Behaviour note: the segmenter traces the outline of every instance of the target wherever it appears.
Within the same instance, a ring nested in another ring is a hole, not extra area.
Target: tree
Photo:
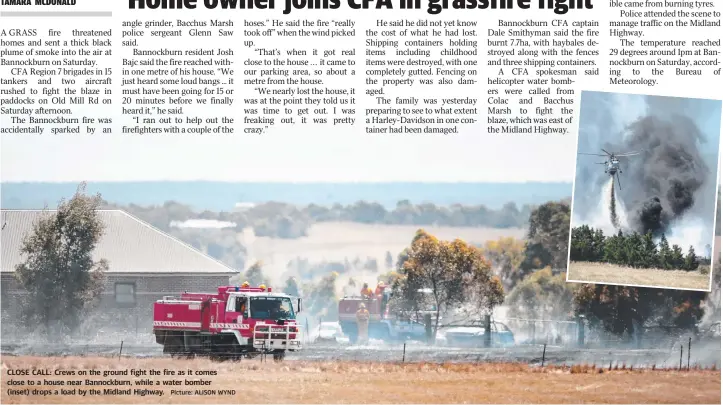
[[[703,315],[704,308],[701,304],[706,296],[703,292],[602,285],[584,284],[575,292],[574,301],[576,314],[586,316],[593,328],[599,327],[608,332],[622,336],[632,337],[637,328],[644,326],[654,326],[677,327],[691,329],[699,322]]]
[[[305,293],[304,299],[307,304],[308,312],[311,316],[321,318],[327,320],[336,320],[338,316],[338,298],[336,292],[336,282],[338,278],[338,273],[332,272],[321,279],[318,283],[311,285],[304,289]]]
[[[510,292],[506,299],[512,317],[531,319],[569,319],[573,314],[573,295],[576,284],[566,282],[566,273],[560,273],[554,276],[550,266],[528,275]]]
[[[683,269],[685,263],[685,259],[683,255],[682,250],[680,246],[676,244],[672,245],[672,250],[670,258],[670,263],[672,268],[677,270],[679,269]]]
[[[262,284],[266,283],[265,276],[263,272],[263,261],[256,261],[253,265],[249,267],[245,274],[245,281],[247,281],[253,286],[258,286]]]
[[[368,257],[365,262],[363,266],[363,269],[375,272],[378,271],[378,264],[376,259],[371,257]]]
[[[672,252],[669,246],[666,236],[663,234],[659,243],[658,266],[662,269],[672,269],[672,259],[671,261]]]
[[[528,236],[528,242],[526,250],[526,258],[523,267],[526,271],[545,267],[549,265],[554,269],[563,269],[567,266],[570,223],[570,207],[568,202],[548,202],[533,210],[530,214]]]
[[[466,306],[470,313],[477,314],[482,311],[488,311],[502,303],[504,296],[500,280],[492,275],[489,263],[478,249],[458,239],[451,242],[442,241],[420,229],[407,252],[408,256],[402,270],[405,279],[401,289],[403,299],[417,310],[422,299],[419,290],[423,288],[432,289],[431,298],[436,310],[434,317],[435,334],[441,316]]]
[[[623,249],[623,238],[622,234],[618,234],[611,237],[606,238],[604,246],[604,250],[603,261],[608,263],[617,264],[622,264],[623,261],[621,253]]]
[[[592,250],[594,261],[598,262],[601,261],[604,255],[605,241],[605,237],[601,229],[598,229],[594,231],[592,238],[593,245]]]
[[[581,225],[583,226],[573,228],[571,233],[570,256],[570,261],[597,261],[595,256],[596,254],[594,247],[595,242],[593,229],[586,225]]]
[[[394,265],[394,263],[392,255],[390,251],[387,251],[386,254],[385,259],[385,263],[386,269],[392,269]]]
[[[578,315],[584,315],[590,322],[592,327],[599,327],[616,335],[625,335],[631,338],[636,324],[641,326],[649,314],[644,311],[650,309],[641,305],[638,289],[630,287],[586,284],[579,288],[574,297],[575,308]]]
[[[85,310],[92,308],[103,289],[104,273],[108,268],[108,262],[104,259],[94,262],[93,253],[104,232],[104,225],[97,211],[102,203],[101,195],[89,196],[85,194],[86,183],[81,183],[73,197],[69,201],[62,200],[54,213],[45,212],[33,226],[31,233],[25,236],[20,250],[26,259],[15,267],[15,275],[21,285],[28,293],[23,313],[27,325],[39,324],[45,326],[47,331],[51,324],[62,326],[68,331],[74,331],[79,325],[81,316]]]
[[[503,237],[495,241],[488,241],[485,245],[483,251],[486,258],[492,263],[494,271],[502,281],[505,290],[510,291],[524,277],[524,273],[519,269],[525,257],[525,242],[511,237]]]
[[[404,277],[398,272],[396,271],[389,271],[389,272],[382,274],[377,277],[377,281],[379,282],[383,282],[386,286],[393,286],[399,282],[399,278],[400,279]]]
[[[644,235],[643,240],[643,251],[642,255],[643,263],[643,267],[647,268],[651,268],[656,267],[658,256],[658,251],[657,246],[654,241],[652,232],[650,231]]]
[[[300,288],[298,283],[295,277],[288,277],[285,283],[284,292],[284,293],[293,296],[297,297],[301,296],[300,292]]]
[[[684,264],[683,268],[688,271],[692,271],[697,270],[699,266],[699,262],[695,252],[693,246],[691,245],[685,258]]]

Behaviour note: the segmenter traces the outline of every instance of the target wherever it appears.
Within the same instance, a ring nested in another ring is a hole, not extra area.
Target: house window
[[[119,282],[115,284],[115,299],[116,303],[126,306],[130,306],[135,305],[136,301],[135,292],[136,292],[135,283]]]

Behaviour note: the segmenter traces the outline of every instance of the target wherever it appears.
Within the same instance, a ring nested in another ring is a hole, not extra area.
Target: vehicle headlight
[[[253,343],[256,345],[263,345],[264,343],[264,342],[260,340],[257,340]]]

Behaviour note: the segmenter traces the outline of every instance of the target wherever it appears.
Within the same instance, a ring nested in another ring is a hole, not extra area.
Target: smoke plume
[[[607,234],[621,229],[625,232],[652,232],[658,237],[664,233],[670,244],[677,244],[685,249],[691,245],[701,254],[705,253],[713,238],[713,215],[715,208],[717,156],[721,124],[721,102],[716,100],[692,99],[586,91],[582,93],[580,111],[577,165],[572,216],[574,226],[587,225],[597,227]],[[609,187],[611,177],[598,164],[598,158],[581,154],[603,154],[602,149],[618,154],[638,152],[637,156],[620,156],[620,170],[614,181],[620,181],[622,188],[617,187],[614,200]],[[614,227],[611,206],[614,202],[619,227]]]
[[[652,115],[648,115],[629,124],[624,142],[612,147],[615,151],[629,152],[636,151],[641,155],[624,158],[626,186],[621,192],[621,196],[626,203],[631,227],[638,232],[645,233],[651,231],[656,235],[669,232],[671,223],[685,215],[695,204],[702,186],[707,182],[711,172],[697,147],[702,139],[701,132],[690,118],[678,115],[666,119]]]

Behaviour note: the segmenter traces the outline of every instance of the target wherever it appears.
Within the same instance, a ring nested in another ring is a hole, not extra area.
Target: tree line
[[[702,260],[709,263],[710,258],[700,258],[691,245],[685,254],[678,244],[670,245],[664,234],[656,244],[651,231],[644,235],[637,233],[624,234],[621,230],[614,236],[605,236],[602,231],[586,225],[572,228],[570,248],[570,261],[602,262],[636,268],[657,268],[667,270],[678,270],[693,271],[697,270]]]
[[[568,201],[545,203],[530,212],[528,236],[524,241],[502,240],[479,247],[460,241],[442,241],[422,230],[415,234],[409,246],[400,253],[394,271],[379,276],[400,291],[399,298],[412,307],[422,299],[417,293],[421,287],[435,290],[435,306],[442,316],[462,306],[478,316],[504,302],[521,316],[570,319],[583,314],[591,325],[619,335],[631,335],[637,326],[676,326],[693,329],[706,312],[719,313],[719,305],[704,292],[585,284],[565,283],[564,271],[569,237],[570,209]],[[57,211],[47,213],[24,238],[22,249],[24,260],[16,269],[16,276],[29,297],[21,320],[29,325],[36,324],[47,326],[57,322],[71,330],[77,327],[82,313],[94,309],[102,291],[104,274],[110,264],[102,260],[94,261],[91,254],[105,231],[97,213],[101,203],[100,196],[87,196],[83,184],[73,198],[60,204]],[[332,272],[318,280],[304,282],[291,278],[284,281],[283,290],[294,295],[303,296],[310,314],[336,320],[338,272]],[[674,259],[663,263],[681,264],[680,255],[667,252],[664,246],[655,246],[655,256],[649,240],[640,235],[634,239],[618,234],[609,246],[623,246],[624,258],[631,257],[652,262],[662,257]],[[576,257],[606,257],[606,240],[596,229],[582,228],[573,230],[577,244],[573,245]],[[266,282],[261,262],[249,267],[242,276],[255,283]],[[719,297],[720,283],[720,262],[714,263],[714,293],[710,297]],[[593,243],[579,244],[588,237]],[[387,256],[385,264],[393,261]]]
[[[105,202],[104,209],[122,209],[162,230],[169,232],[178,223],[193,219],[213,220],[231,223],[234,230],[238,231],[247,227],[253,228],[256,235],[289,239],[299,238],[307,235],[308,230],[314,223],[325,222],[351,222],[369,224],[474,227],[517,228],[526,226],[530,214],[534,207],[529,205],[519,207],[513,202],[509,202],[497,210],[483,205],[467,205],[455,204],[448,206],[441,206],[430,203],[415,204],[407,200],[397,202],[395,209],[388,209],[377,202],[359,201],[350,205],[335,204],[328,206],[313,204],[302,206],[278,202],[268,202],[230,212],[194,211],[192,207],[178,202],[170,201],[158,206],[121,205]]]

